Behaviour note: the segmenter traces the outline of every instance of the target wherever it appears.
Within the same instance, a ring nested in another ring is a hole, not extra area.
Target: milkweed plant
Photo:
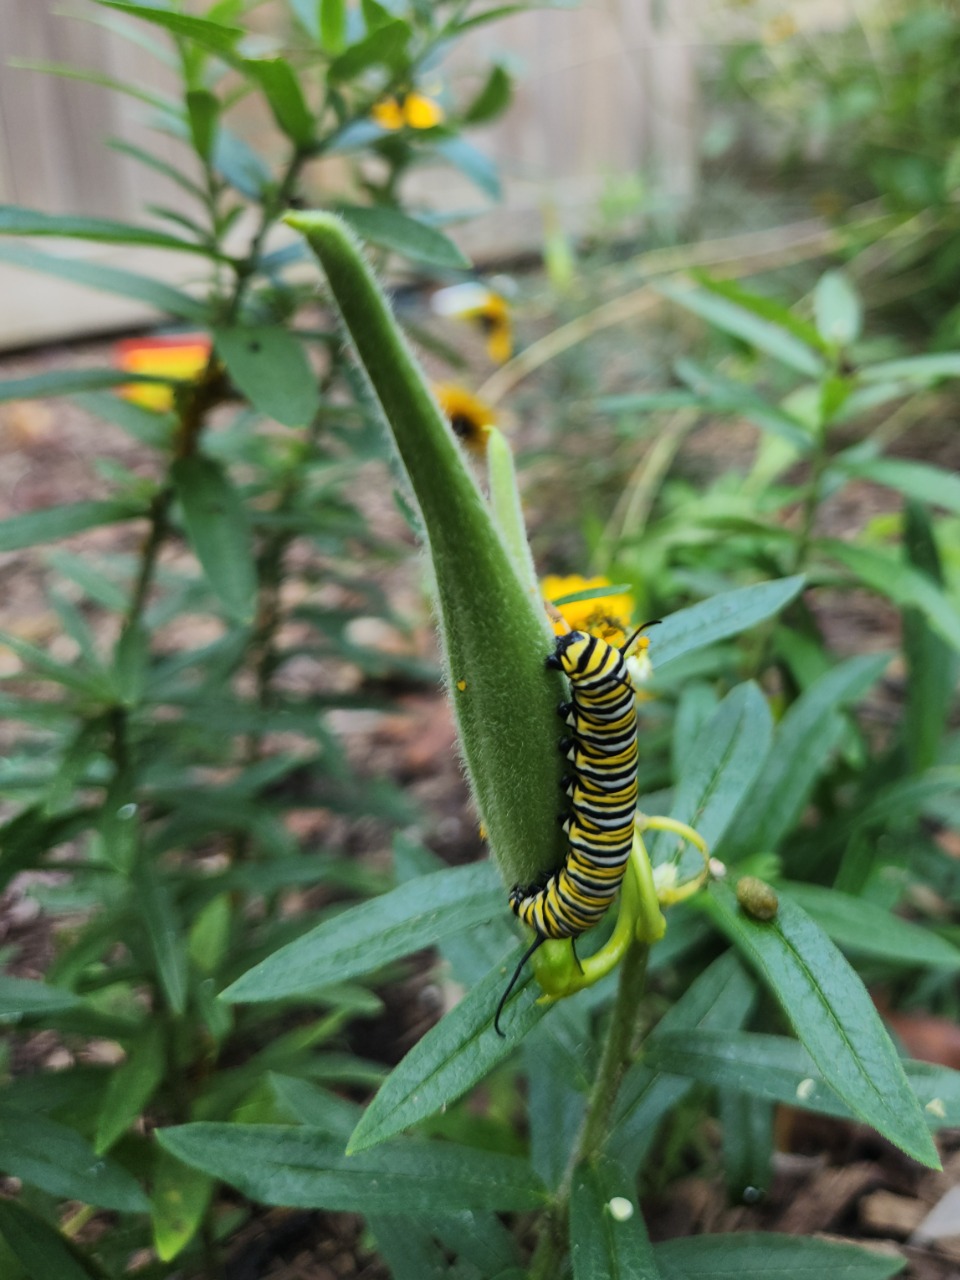
[[[729,865],[713,852],[763,798],[775,726],[769,700],[752,680],[738,684],[689,732],[671,791],[640,800],[634,842],[615,911],[575,952],[569,939],[547,941],[519,977],[498,1036],[493,1014],[508,979],[531,944],[508,923],[507,892],[514,885],[541,884],[568,856],[558,821],[561,775],[557,707],[567,690],[547,662],[557,630],[582,629],[618,642],[633,629],[629,596],[611,582],[537,580],[524,528],[511,451],[503,433],[488,425],[481,481],[431,391],[351,230],[335,214],[306,212],[287,215],[315,252],[346,333],[384,414],[419,508],[435,589],[447,685],[491,862],[443,870],[427,852],[401,839],[396,848],[399,887],[300,938],[244,974],[221,995],[231,1005],[276,1000],[362,974],[427,945],[437,946],[465,994],[392,1072],[352,1128],[330,1136],[323,1126],[196,1124],[163,1130],[159,1140],[181,1159],[268,1202],[360,1210],[396,1276],[412,1275],[425,1258],[439,1275],[464,1267],[492,1277],[707,1275],[718,1257],[745,1269],[841,1264],[857,1256],[854,1247],[759,1234],[651,1244],[638,1203],[638,1179],[668,1113],[697,1080],[712,1084],[725,1100],[724,1147],[738,1192],[760,1194],[769,1176],[773,1107],[780,1102],[859,1119],[922,1164],[939,1167],[931,1131],[956,1112],[957,1073],[902,1061],[855,969],[790,885],[770,885],[780,874],[772,849],[750,845]],[[765,623],[800,600],[805,578],[795,575],[734,589],[659,620],[630,662],[643,738],[644,711],[672,666],[687,671],[704,648]],[[477,1142],[464,1095],[517,1053],[527,1089],[526,1139],[519,1153],[511,1125]],[[711,958],[665,1016],[651,1027],[645,976],[713,938]],[[762,989],[780,1006],[780,1027],[748,1030]],[[927,938],[937,964],[956,964],[956,951],[945,939]],[[905,929],[922,949],[924,931],[882,911],[892,930]],[[685,1083],[674,1093],[663,1082],[675,1071]],[[893,1275],[900,1263],[878,1262],[877,1274]],[[513,1213],[516,1231],[505,1230],[502,1213]]]

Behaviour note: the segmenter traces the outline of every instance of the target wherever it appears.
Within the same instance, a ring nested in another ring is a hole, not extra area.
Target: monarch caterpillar
[[[564,671],[571,685],[571,701],[559,707],[573,735],[560,741],[560,748],[573,765],[573,776],[564,783],[571,807],[562,824],[570,842],[564,864],[540,886],[514,886],[509,899],[512,911],[538,935],[523,956],[497,1008],[493,1025],[500,1036],[499,1017],[526,961],[546,939],[576,938],[600,920],[620,888],[632,844],[637,801],[638,729],[634,686],[624,657],[638,631],[619,649],[588,632],[572,631],[556,638],[554,651],[546,659],[547,666]]]

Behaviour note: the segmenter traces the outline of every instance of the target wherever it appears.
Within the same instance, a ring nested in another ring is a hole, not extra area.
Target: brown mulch
[[[270,1209],[260,1213],[232,1237],[230,1248],[224,1267],[223,1280],[390,1280],[391,1272],[375,1253],[365,1231],[362,1219],[353,1214],[312,1212],[296,1210]]]
[[[856,1245],[908,1260],[903,1280],[958,1280],[960,1270],[960,1130],[942,1131],[938,1136],[943,1172],[924,1169],[866,1128],[782,1107],[778,1113],[777,1138],[782,1149],[775,1152],[771,1187],[747,1197],[752,1203],[732,1204],[720,1179],[696,1174],[673,1182],[662,1196],[644,1204],[651,1237],[655,1241],[707,1233],[759,1231],[818,1237]],[[929,1215],[943,1202],[939,1217],[947,1216],[947,1230]]]

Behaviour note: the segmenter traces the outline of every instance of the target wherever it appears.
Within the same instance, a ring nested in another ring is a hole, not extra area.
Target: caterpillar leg
[[[495,1032],[502,1038],[506,1037],[500,1028],[499,1020],[507,1000],[517,981],[527,961],[540,946],[547,940],[546,935],[538,934],[535,940],[525,952],[521,958],[499,1002],[494,1019]]]

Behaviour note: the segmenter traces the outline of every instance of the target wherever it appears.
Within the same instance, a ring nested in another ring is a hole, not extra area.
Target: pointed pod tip
[[[295,230],[307,236],[320,232],[332,231],[342,236],[350,236],[351,232],[346,222],[337,214],[324,210],[292,210],[283,215],[283,221]]]

